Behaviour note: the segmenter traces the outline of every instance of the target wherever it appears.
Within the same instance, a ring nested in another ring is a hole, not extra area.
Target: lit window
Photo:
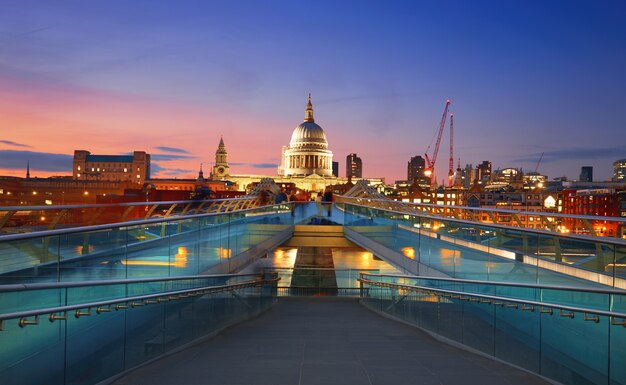
[[[91,171],[94,172],[96,170],[93,168],[91,168]]]
[[[78,172],[79,171],[81,170],[81,166],[79,165],[77,168]]]
[[[140,176],[138,173],[136,176],[139,180]]]
[[[100,172],[100,168],[97,168],[97,171]]]
[[[127,172],[129,170],[126,168],[124,168],[124,172]]]
[[[80,172],[79,174],[78,172],[77,177],[80,178],[81,176]]]

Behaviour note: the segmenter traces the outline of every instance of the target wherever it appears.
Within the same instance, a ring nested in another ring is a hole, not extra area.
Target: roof
[[[307,122],[305,121],[296,127],[293,132],[290,142],[291,149],[306,146],[306,147],[313,145],[315,149],[319,146],[324,149],[328,148],[327,140],[323,129],[317,124],[313,122]]]
[[[86,155],[86,162],[108,162],[129,163],[133,162],[133,155]]]

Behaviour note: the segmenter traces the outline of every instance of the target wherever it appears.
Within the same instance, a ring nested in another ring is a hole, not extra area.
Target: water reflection
[[[405,247],[401,249],[402,254],[407,257],[411,259],[415,259],[415,251],[413,247]]]
[[[161,256],[153,257],[149,259],[142,259],[122,260],[121,263],[122,265],[135,266],[163,266],[179,268],[186,268],[188,263],[188,251],[187,247],[181,246],[177,248],[177,253],[175,256],[173,261],[170,260],[169,256]]]
[[[401,274],[401,272],[386,262],[377,258],[370,252],[364,249],[358,247],[332,248],[332,259],[334,267],[334,274],[336,277],[336,287],[341,288],[359,288],[358,280],[360,272],[367,272],[375,274]],[[298,253],[298,248],[288,247],[278,247],[269,256],[265,267],[277,270],[281,279],[279,285],[282,287],[290,287],[292,283],[293,273]],[[309,268],[318,270],[321,268],[312,266]],[[300,273],[303,267],[299,266],[298,270]]]

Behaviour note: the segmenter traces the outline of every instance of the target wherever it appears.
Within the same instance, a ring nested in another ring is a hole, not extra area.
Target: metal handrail
[[[451,295],[460,296],[456,299],[466,299],[462,297],[473,297],[490,300],[492,305],[496,302],[499,306],[501,302],[503,306],[507,303],[516,303],[526,305],[537,306],[543,308],[553,308],[580,313],[589,313],[616,318],[626,319],[626,313],[617,312],[586,308],[543,302],[521,299],[483,294],[473,293],[435,288],[417,285],[406,285],[391,283],[373,281],[360,278],[359,282],[382,287],[399,288],[408,290],[424,292],[432,294],[442,293]]]
[[[519,283],[496,281],[488,281],[441,277],[430,277],[405,275],[383,274],[379,274],[361,273],[361,276],[380,277],[402,278],[415,279],[421,279],[435,281],[441,281],[472,284],[482,284],[496,286],[518,287],[551,290],[576,291],[593,293],[626,295],[626,290],[607,288],[577,287],[573,286],[549,285],[544,285],[528,283]]]
[[[120,222],[67,228],[63,229],[47,230],[27,233],[0,235],[0,241],[6,241],[27,239],[77,233],[89,231],[105,230],[109,229],[131,227],[135,226],[155,223],[172,222],[184,220],[222,215],[227,215],[252,211],[256,211],[276,206],[275,203],[271,205],[261,206],[250,208],[235,210],[227,212],[216,212],[170,217],[166,218],[162,217],[150,219],[133,221]],[[283,203],[280,205],[287,205],[291,203]],[[267,214],[271,214],[269,211]]]
[[[261,274],[253,273],[248,274],[226,274],[204,275],[191,275],[171,277],[158,277],[142,278],[128,279],[106,280],[83,281],[61,282],[37,283],[12,284],[0,285],[0,293],[7,292],[31,290],[35,290],[82,287],[111,285],[118,284],[128,284],[154,282],[163,281],[174,281],[195,279],[218,278],[227,278],[253,276],[261,276]]]
[[[459,209],[473,211],[484,211],[511,214],[523,214],[536,216],[557,217],[564,218],[581,219],[603,221],[608,221],[622,222],[626,223],[626,218],[584,215],[574,215],[559,213],[552,213],[528,211],[521,211],[506,209],[487,208],[466,206],[446,205],[441,205],[428,203],[403,202],[390,199],[370,198],[362,198],[339,196],[340,197],[347,200],[361,200],[395,204],[442,209]],[[342,202],[346,204],[351,202]]]
[[[166,297],[170,300],[185,298],[186,297],[170,298],[172,296],[178,296],[193,293],[196,295],[203,294],[208,290],[208,292],[230,290],[230,289],[246,287],[257,286],[263,283],[276,282],[281,278],[272,278],[270,279],[263,279],[251,281],[228,285],[214,286],[206,286],[198,288],[179,290],[138,296],[128,297],[110,300],[85,303],[24,311],[0,314],[0,321],[19,318],[23,318],[48,314],[64,313],[69,311],[90,308],[94,308],[116,304],[147,300],[162,297]]]
[[[626,240],[613,237],[592,236],[580,234],[564,233],[560,233],[537,229],[521,227],[515,227],[492,223],[488,223],[472,221],[450,217],[440,216],[431,214],[397,211],[397,210],[378,207],[371,207],[352,202],[341,202],[344,204],[348,204],[356,206],[374,209],[401,215],[410,215],[434,219],[442,221],[446,221],[484,227],[496,228],[505,230],[532,233],[539,235],[556,236],[563,238],[571,239],[589,242],[596,242],[600,241],[603,243],[626,246]],[[593,217],[597,220],[613,220],[608,217]],[[441,208],[456,207],[454,206],[436,206]],[[609,217],[612,218],[619,218],[617,217]],[[598,218],[605,218],[603,219],[596,219]]]
[[[265,267],[264,270],[270,270],[268,271],[277,270],[323,270],[344,271],[380,271],[380,269],[372,269],[350,268],[331,268],[311,267]]]
[[[203,200],[193,200],[171,201],[156,201],[134,202],[113,203],[93,204],[56,205],[32,206],[0,206],[0,212],[7,211],[26,211],[47,210],[76,209],[91,208],[114,207],[142,206],[159,204],[160,205],[182,204],[212,202],[247,200],[252,199],[249,197],[238,197],[236,198],[226,198]]]

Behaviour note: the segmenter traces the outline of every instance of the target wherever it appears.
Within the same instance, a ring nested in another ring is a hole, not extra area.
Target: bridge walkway
[[[539,377],[498,362],[440,342],[420,330],[375,314],[358,303],[358,299],[333,297],[323,298],[281,298],[271,309],[255,319],[229,328],[214,338],[140,368],[115,381],[114,385],[195,384],[218,385],[260,384],[275,385],[326,385],[429,384],[498,385],[517,384],[522,385],[549,384]]]

